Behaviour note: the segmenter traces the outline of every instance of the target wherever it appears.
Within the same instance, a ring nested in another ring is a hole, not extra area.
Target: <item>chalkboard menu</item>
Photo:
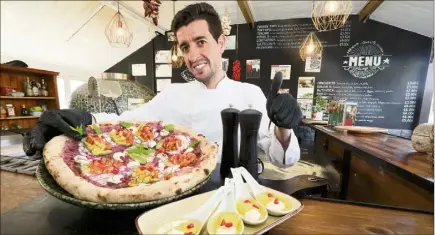
[[[284,22],[276,23],[265,23],[259,22],[256,28],[256,50],[269,49],[281,49],[290,48],[297,49],[300,47],[304,40],[310,32],[317,31],[312,23],[288,23]],[[321,40],[323,47],[345,47],[349,46],[351,31],[351,23],[347,22],[343,27],[336,31],[328,32],[333,35],[328,39],[324,38]]]
[[[358,16],[352,15],[341,29],[323,32],[317,32],[310,18],[280,20],[256,22],[255,28],[251,29],[246,25],[239,25],[238,32],[238,52],[237,57],[234,51],[225,51],[223,57],[230,59],[230,64],[237,58],[241,63],[241,81],[251,83],[260,86],[266,96],[270,87],[272,67],[281,65],[285,67],[291,66],[290,79],[284,80],[282,89],[287,89],[292,96],[315,105],[315,95],[332,97],[358,103],[358,110],[356,118],[356,125],[380,127],[399,130],[412,130],[418,122],[423,96],[431,47],[431,39],[424,36],[373,20],[369,20],[364,23],[359,21]],[[312,58],[302,61],[299,54],[299,49],[303,42],[310,32],[314,32],[322,43],[323,51],[321,58]],[[261,73],[259,78],[255,79],[246,76],[246,60],[261,60]],[[306,80],[314,80],[312,91],[299,96],[308,88],[299,88],[298,81],[302,76]],[[233,26],[231,34],[235,34],[237,28]],[[228,76],[231,77],[232,66],[230,65]]]

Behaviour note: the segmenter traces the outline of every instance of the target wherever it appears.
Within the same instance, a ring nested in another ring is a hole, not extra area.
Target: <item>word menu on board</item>
[[[316,35],[319,39],[324,47],[349,47],[351,31],[351,23],[347,22],[343,27],[336,31],[318,32],[317,31],[312,23],[289,24],[285,23],[263,24],[259,23],[256,28],[256,49],[270,49],[299,48],[302,44],[305,38],[312,32],[316,32]]]

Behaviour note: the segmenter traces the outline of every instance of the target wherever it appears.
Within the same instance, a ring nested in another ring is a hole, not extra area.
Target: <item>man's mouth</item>
[[[194,66],[192,66],[194,70],[200,70],[208,63],[205,61],[200,61],[202,62],[198,62],[194,64],[192,65]]]

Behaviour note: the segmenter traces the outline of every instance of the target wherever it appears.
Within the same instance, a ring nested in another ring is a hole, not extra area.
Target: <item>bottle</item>
[[[42,93],[42,96],[47,97],[48,95],[47,87],[46,87],[44,79],[42,79],[41,89]]]
[[[24,116],[28,116],[28,114],[29,114],[27,109],[24,104],[21,106],[21,115]]]
[[[3,119],[7,118],[7,110],[2,106],[0,106],[0,118]]]
[[[33,92],[32,86],[30,82],[29,77],[27,77],[26,92],[26,96],[29,96],[30,97],[34,95]]]
[[[231,172],[230,168],[234,168],[238,167],[238,137],[239,119],[238,115],[240,111],[234,108],[230,104],[230,107],[225,109],[221,111],[221,116],[223,128],[222,154],[221,160],[220,173],[221,177],[225,178],[229,176]]]
[[[32,81],[32,85],[33,95],[35,96],[39,96],[39,88],[37,86],[35,81]]]
[[[258,133],[262,117],[262,113],[261,112],[250,107],[249,109],[246,109],[240,112],[239,115],[241,133],[241,137],[239,159],[239,166],[244,167],[254,178],[254,179],[258,180],[258,152],[257,145]]]

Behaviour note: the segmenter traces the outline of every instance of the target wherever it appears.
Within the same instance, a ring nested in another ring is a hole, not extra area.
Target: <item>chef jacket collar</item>
[[[219,82],[216,87],[215,89],[210,89],[208,90],[216,90],[221,89],[228,85],[230,81],[230,80],[226,74],[225,73],[225,77],[220,81]],[[206,86],[204,83],[197,81],[196,81],[199,85],[200,88],[204,89],[208,89]]]

